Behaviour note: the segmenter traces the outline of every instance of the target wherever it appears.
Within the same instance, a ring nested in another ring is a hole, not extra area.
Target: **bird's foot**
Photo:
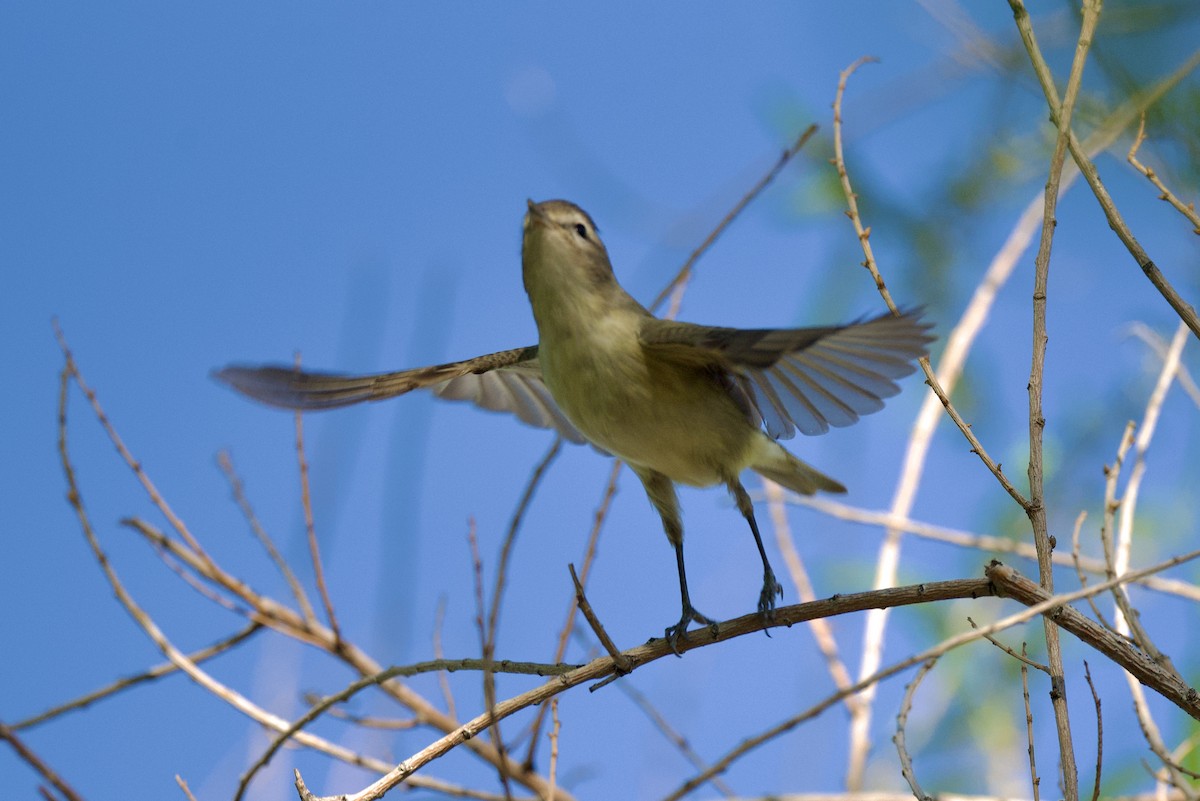
[[[678,641],[680,636],[686,633],[689,624],[693,621],[709,627],[713,635],[717,635],[718,627],[717,622],[702,614],[688,603],[683,608],[682,615],[678,623],[665,629],[665,637],[669,646],[676,656],[683,656],[678,647]]]
[[[777,597],[782,597],[783,591],[772,570],[768,569],[764,574],[764,581],[757,607],[761,619],[766,623],[771,623],[774,619],[775,602]],[[769,631],[763,630],[769,636]]]

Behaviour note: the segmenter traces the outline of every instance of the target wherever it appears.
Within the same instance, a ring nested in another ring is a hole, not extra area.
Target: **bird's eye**
[[[585,225],[581,223],[576,223],[574,227],[576,232],[579,236],[585,240],[589,238],[587,229]]]

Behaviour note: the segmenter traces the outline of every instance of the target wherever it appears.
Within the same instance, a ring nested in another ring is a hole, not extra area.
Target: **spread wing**
[[[582,443],[587,441],[561,412],[543,381],[536,346],[494,353],[458,362],[381,374],[353,375],[303,371],[280,365],[253,366],[232,365],[214,373],[214,378],[249,397],[275,407],[304,410],[321,410],[394,397],[418,388],[429,388],[436,397],[469,401],[485,409],[513,413],[525,423],[542,428],[552,428],[571,442]]]
[[[896,316],[889,314],[843,326],[788,329],[742,329],[709,327],[654,319],[644,323],[640,339],[648,352],[680,362],[724,370],[732,380],[731,388],[740,403],[750,406],[753,415],[761,419],[771,437],[790,438],[797,430],[806,435],[824,434],[831,427],[844,427],[883,407],[883,399],[900,392],[895,380],[915,371],[914,360],[928,353],[928,344],[936,338],[929,334],[930,324],[921,322],[919,310]]]

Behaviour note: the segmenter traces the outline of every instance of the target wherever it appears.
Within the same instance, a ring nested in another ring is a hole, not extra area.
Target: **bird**
[[[769,621],[782,591],[763,544],[750,496],[739,478],[746,469],[802,495],[846,492],[844,485],[795,457],[777,441],[800,434],[819,435],[883,408],[883,399],[900,392],[896,381],[912,372],[934,338],[920,308],[824,327],[744,329],[701,325],[656,317],[621,287],[592,217],[567,200],[527,201],[522,240],[522,278],[538,331],[538,344],[438,365],[367,375],[304,371],[285,365],[231,365],[213,373],[216,380],[261,403],[292,410],[323,410],[390,398],[424,387],[440,398],[472,402],[485,409],[512,413],[529,425],[554,430],[569,442],[586,443],[623,461],[639,479],[675,553],[682,614],[663,634],[675,654],[692,622],[717,630],[717,622],[692,606],[683,551],[684,535],[676,484],[701,487],[724,484],[750,529],[763,565],[763,583],[757,602],[758,613]]]

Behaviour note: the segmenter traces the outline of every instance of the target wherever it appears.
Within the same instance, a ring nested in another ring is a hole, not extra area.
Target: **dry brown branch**
[[[1127,640],[1118,636],[1066,605],[1072,601],[1101,591],[1105,592],[1125,580],[1123,575],[1078,591],[1059,596],[1053,596],[1013,569],[999,563],[993,563],[985,572],[993,583],[997,592],[1025,604],[1041,606],[1058,598],[1052,616],[1057,624],[1131,673],[1139,682],[1155,691],[1193,718],[1200,720],[1200,695],[1177,676],[1165,670]],[[1158,564],[1151,570],[1159,570],[1185,562],[1200,556],[1200,552],[1190,552]]]
[[[1171,192],[1154,171],[1139,161],[1136,155],[1145,139],[1145,113],[1140,117],[1138,131],[1127,155],[1127,159],[1131,165],[1145,176],[1160,192],[1159,199],[1168,202],[1183,215],[1193,225],[1193,232],[1200,236],[1200,215],[1196,211],[1194,202],[1185,204]]]
[[[1129,580],[1138,575],[1149,575],[1200,557],[1200,549],[1130,573],[1125,576],[1062,595],[1047,597],[1039,586],[999,563],[994,563],[985,571],[996,585],[1003,585],[1004,591],[1015,588],[1020,592],[1010,597],[1030,605],[1024,610],[984,627],[953,636],[930,648],[894,663],[860,680],[844,691],[837,692],[798,714],[756,735],[745,739],[718,760],[707,770],[688,780],[662,801],[677,801],[713,776],[718,775],[749,751],[792,730],[803,723],[821,714],[847,694],[859,692],[921,662],[937,657],[973,641],[1025,622],[1038,615],[1055,615],[1064,628],[1075,633],[1086,643],[1095,647],[1111,634],[1066,606],[1079,599],[1105,592],[1118,583]],[[1162,685],[1170,694],[1167,699],[1196,707],[1194,712],[1181,705],[1191,716],[1200,718],[1200,696],[1189,688],[1171,687],[1169,681]],[[1109,656],[1115,653],[1132,664],[1137,661],[1137,653],[1122,641]],[[852,791],[847,797],[859,798],[859,791]]]
[[[809,603],[778,608],[769,622],[756,612],[720,623],[715,633],[707,627],[683,634],[676,644],[680,650],[689,650],[760,632],[768,628],[788,627],[819,616],[843,614],[881,606],[900,606],[962,598],[978,598],[991,594],[990,583],[981,579],[962,579],[837,596]],[[573,687],[608,677],[616,671],[613,657],[604,656],[558,676],[545,684],[500,702],[491,710],[477,716],[397,765],[391,772],[363,790],[345,796],[346,801],[365,801],[379,798],[390,789],[405,781],[425,765],[460,745],[475,743],[479,734],[490,726],[493,720],[501,720],[522,709],[540,704]],[[644,644],[623,652],[635,668],[675,653],[663,638],[655,638]],[[866,685],[860,681],[849,691],[856,692]],[[1027,614],[1036,615],[1041,609],[1037,609]],[[1096,585],[1103,591],[1107,585]],[[304,798],[317,798],[310,793]]]

